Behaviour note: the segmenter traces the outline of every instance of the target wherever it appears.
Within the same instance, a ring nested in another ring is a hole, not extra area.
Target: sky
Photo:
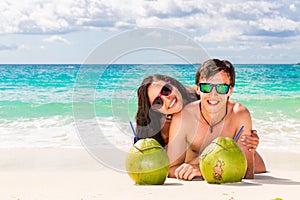
[[[300,63],[300,0],[255,1],[235,0],[210,0],[102,0],[4,0],[0,0],[0,64],[22,64],[46,64],[69,63],[80,64],[84,63],[92,52],[104,43],[129,31],[147,28],[155,28],[164,29],[186,36],[206,51],[209,57],[229,60],[234,63],[243,64],[286,64]],[[125,56],[117,62],[138,63],[149,62],[148,58],[152,56],[152,63],[155,58],[166,56],[169,63],[179,62],[163,52],[145,50]],[[107,48],[113,51],[119,48],[119,44],[115,43]]]

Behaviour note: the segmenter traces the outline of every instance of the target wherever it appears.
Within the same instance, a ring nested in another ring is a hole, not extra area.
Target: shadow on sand
[[[255,179],[243,179],[241,182],[231,183],[220,184],[220,185],[225,186],[257,186],[269,184],[270,185],[300,185],[300,182],[285,178],[276,177],[274,176],[268,175],[268,171],[267,173],[260,174],[256,174],[254,178]]]
[[[251,183],[260,184],[264,184],[281,185],[300,185],[300,182],[291,180],[291,179],[276,177],[269,175],[267,174],[269,173],[265,173],[263,174],[259,174],[255,175],[255,178],[251,180],[246,180],[250,182]]]

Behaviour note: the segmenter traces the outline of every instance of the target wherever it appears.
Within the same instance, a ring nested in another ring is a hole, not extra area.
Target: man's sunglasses
[[[162,88],[159,94],[154,100],[152,103],[151,108],[154,110],[158,110],[163,106],[164,102],[162,98],[160,97],[163,96],[169,96],[172,92],[172,86],[168,83],[166,83]]]
[[[199,83],[200,91],[204,93],[210,93],[212,90],[214,86],[215,88],[217,92],[217,93],[222,94],[227,94],[229,90],[230,86],[231,85],[225,84],[219,84],[203,83]]]

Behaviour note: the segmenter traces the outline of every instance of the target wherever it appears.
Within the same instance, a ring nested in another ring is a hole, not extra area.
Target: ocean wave
[[[253,126],[258,132],[260,139],[260,145],[259,143],[260,148],[276,150],[292,151],[296,152],[300,152],[300,145],[299,147],[300,139],[300,125],[298,119],[282,117],[282,118],[278,117],[274,117],[273,118],[271,114],[269,120],[256,119],[255,117],[253,120]]]
[[[74,120],[73,116],[51,116],[53,117],[27,118],[21,118],[13,120],[5,119],[0,119],[0,148],[20,148],[24,147],[28,148],[41,147],[50,147],[73,148],[88,148],[90,144],[85,144],[83,141],[82,135],[78,127],[79,120]],[[98,139],[94,141],[101,141],[97,144],[105,148],[111,147],[118,148],[122,148],[130,146],[133,140],[133,136],[128,123],[118,121],[112,117],[102,118],[98,117],[94,119],[85,119],[84,122],[88,128],[86,130],[100,130],[94,133]],[[95,122],[97,123],[90,123]]]
[[[132,145],[133,139],[133,134],[128,120],[121,119],[117,117],[97,117],[93,119],[75,119],[71,116],[52,116],[54,117],[28,118],[21,118],[16,120],[0,119],[0,130],[1,134],[0,147],[3,148],[28,147],[50,147],[73,148],[90,148],[91,145],[100,146],[104,148],[114,148],[127,149]],[[296,119],[289,119],[279,120],[275,118],[268,120],[253,118],[253,128],[257,130],[260,138],[259,149],[265,149],[291,151],[300,152],[299,142],[300,144],[300,125]],[[85,140],[87,135],[96,138],[89,138],[89,140]],[[89,130],[93,134],[87,134]],[[85,128],[80,129],[81,125]]]
[[[70,146],[79,147],[81,143],[75,133],[74,122],[73,118],[69,117],[58,116],[54,116],[49,118],[45,117],[35,118],[21,118],[13,120],[5,119],[0,119],[0,129],[1,135],[0,146],[1,148],[22,147],[61,147]]]
[[[23,118],[30,118],[47,117],[60,115],[65,116],[72,115],[72,103],[59,103],[55,102],[51,103],[43,103],[39,104],[35,103],[25,102],[18,100],[13,101],[3,100],[5,101],[0,101],[1,108],[0,113],[0,118],[14,119]]]

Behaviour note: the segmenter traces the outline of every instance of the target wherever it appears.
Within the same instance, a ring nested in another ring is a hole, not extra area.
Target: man
[[[265,172],[265,166],[261,157],[256,153],[255,149],[249,149],[244,145],[242,145],[242,138],[251,135],[252,123],[250,113],[246,107],[237,102],[229,100],[234,88],[235,82],[235,73],[233,65],[229,62],[225,60],[212,59],[203,63],[197,71],[196,76],[197,93],[200,95],[201,100],[189,104],[179,113],[174,115],[170,127],[169,142],[167,150],[170,161],[169,177],[175,177],[179,179],[192,180],[194,177],[201,176],[199,165],[199,156],[206,146],[214,139],[220,136],[233,138],[240,128],[244,126],[240,137],[236,141],[246,157],[248,166],[245,178],[253,178],[255,172]]]

